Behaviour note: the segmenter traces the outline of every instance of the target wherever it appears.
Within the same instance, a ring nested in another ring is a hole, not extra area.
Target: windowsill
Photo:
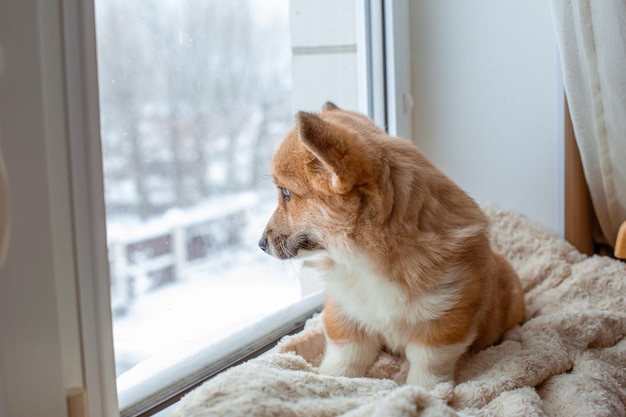
[[[130,416],[151,415],[167,408],[178,401],[182,396],[205,381],[228,368],[260,355],[269,350],[285,335],[292,334],[302,329],[306,321],[315,313],[321,311],[323,294],[319,292],[308,296],[299,301],[272,314],[217,342],[202,346],[201,340],[176,351],[156,356],[143,362],[120,376],[117,380],[120,415],[126,417]]]

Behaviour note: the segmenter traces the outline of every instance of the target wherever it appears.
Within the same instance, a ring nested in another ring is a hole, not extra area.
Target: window
[[[300,298],[300,287],[294,265],[284,264],[262,253],[255,245],[275,206],[276,192],[267,173],[272,153],[292,121],[288,1],[145,1],[97,0],[96,7],[102,143],[116,367],[118,376],[146,359],[195,343],[210,344]]]
[[[263,253],[255,246],[276,204],[276,191],[267,172],[272,154],[293,123],[294,110],[317,110],[329,99],[343,107],[373,113],[368,83],[372,69],[370,52],[365,46],[373,34],[365,26],[370,10],[354,0],[312,2],[303,0],[155,1],[96,0],[96,18],[101,132],[114,346],[119,405],[123,415],[150,413],[217,371],[254,353],[272,346],[279,337],[294,330],[322,304],[318,285],[300,274],[297,262],[283,263]]]

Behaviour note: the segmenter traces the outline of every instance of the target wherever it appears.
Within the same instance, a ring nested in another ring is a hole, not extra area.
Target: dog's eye
[[[280,189],[283,196],[283,199],[287,202],[290,200],[291,196],[290,191],[286,189],[281,187]]]

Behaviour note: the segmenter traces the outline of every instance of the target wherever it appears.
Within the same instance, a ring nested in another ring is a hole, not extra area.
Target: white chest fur
[[[344,314],[367,328],[369,332],[376,333],[383,337],[389,346],[396,351],[405,348],[413,333],[413,329],[421,323],[436,319],[444,312],[450,309],[458,300],[458,294],[447,290],[436,290],[432,292],[416,295],[409,299],[398,283],[392,282],[389,278],[377,274],[365,256],[352,256],[349,261],[335,262],[323,275],[326,290],[341,307]]]

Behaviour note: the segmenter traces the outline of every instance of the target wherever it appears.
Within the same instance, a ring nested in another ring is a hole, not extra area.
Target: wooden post
[[[565,239],[575,246],[579,251],[591,256],[594,252],[593,233],[594,212],[588,187],[584,174],[580,155],[576,141],[568,105],[566,97],[565,102],[565,216]]]
[[[66,391],[66,397],[68,413],[68,417],[87,417],[87,402],[86,393],[83,388],[71,388]]]
[[[124,309],[128,308],[134,293],[130,287],[131,285],[129,281],[131,280],[126,251],[127,245],[126,243],[118,242],[111,242],[112,261],[111,270],[116,282],[115,294],[111,294],[112,300],[115,304],[116,296]],[[118,308],[118,305],[114,305],[113,308]]]
[[[620,226],[615,244],[615,248],[614,253],[615,257],[621,259],[626,259],[626,220]]]
[[[178,223],[172,231],[172,242],[173,258],[174,280],[181,280],[185,275],[187,263],[187,253],[186,230],[185,225]]]

